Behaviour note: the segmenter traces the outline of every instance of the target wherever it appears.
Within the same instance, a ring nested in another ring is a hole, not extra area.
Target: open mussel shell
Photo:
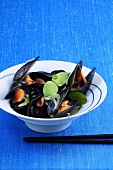
[[[39,57],[39,56],[34,59],[30,61],[29,61],[20,68],[15,74],[13,78],[13,81],[19,81],[23,79],[26,74],[35,63],[38,59]]]
[[[66,85],[70,88],[70,91],[75,91],[80,92],[85,95],[87,92],[92,82],[95,72],[96,68],[92,69],[89,74],[85,77],[84,76],[82,72],[82,61],[80,61],[75,67],[73,71],[70,75]]]
[[[47,105],[46,105],[44,100],[41,99],[44,98],[40,95],[38,96],[30,102],[30,103],[27,110],[27,115],[31,117],[42,118],[48,118],[49,117],[47,113]]]
[[[38,71],[40,72],[33,72],[29,73],[30,78],[36,82],[37,84],[44,85],[46,81],[50,81],[51,79],[51,75],[49,73],[45,72],[44,72]]]
[[[50,117],[51,117],[51,116],[58,106],[59,100],[60,99],[52,99],[54,100],[47,101],[47,112]]]
[[[69,77],[67,82],[67,86],[71,89],[74,83],[76,78],[79,79],[77,78],[81,77],[82,63],[82,61],[78,61],[80,62],[77,64],[72,72]],[[80,75],[80,76],[79,77],[79,75]]]
[[[17,112],[23,115],[27,115],[27,110],[29,102],[28,102],[26,102],[26,98],[27,100],[28,101],[29,99],[29,88],[26,86],[22,86],[18,88],[15,90],[15,92],[10,99],[9,103],[10,103],[11,108]],[[19,96],[19,100],[16,98],[18,98],[17,94],[15,97],[15,95],[19,88],[19,91],[21,89],[23,91],[24,95],[22,93],[21,97],[22,95],[21,101]]]
[[[25,86],[23,85],[27,83],[23,81],[22,80],[26,74],[35,63],[39,57],[36,57],[36,58],[30,61],[29,61],[20,68],[15,74],[13,78],[13,80],[8,92],[6,96],[5,95],[5,99],[10,99],[13,95],[14,94],[16,89],[20,87]]]
[[[48,104],[47,111],[47,112],[50,117],[55,114],[55,113],[58,109],[61,104],[66,97],[69,91],[69,88],[67,88],[63,90],[58,94],[60,95],[59,99],[56,99],[48,101],[48,103],[47,106]]]
[[[51,115],[51,118],[57,118],[69,116],[71,115],[71,113],[77,105],[78,103],[78,101],[74,100],[76,101],[71,101],[70,103],[70,107],[65,110],[61,112],[57,112],[53,115]]]
[[[20,80],[20,82],[16,81],[12,83],[6,96],[5,95],[5,99],[9,99],[14,95],[15,91],[19,88],[23,88],[24,87],[26,83],[25,82],[21,82]]]

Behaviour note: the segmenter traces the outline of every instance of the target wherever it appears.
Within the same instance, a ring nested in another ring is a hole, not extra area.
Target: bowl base
[[[68,122],[64,124],[63,124],[59,125],[61,124],[57,125],[48,125],[50,126],[46,125],[36,125],[26,122],[25,121],[26,126],[30,128],[32,130],[43,133],[52,133],[61,131],[67,128],[71,125],[72,121]]]

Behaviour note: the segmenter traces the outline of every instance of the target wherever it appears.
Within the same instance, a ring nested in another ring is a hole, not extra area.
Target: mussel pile
[[[35,64],[39,57],[36,57],[36,58],[32,60],[25,63],[15,74],[11,85],[9,89],[9,91],[5,97],[5,99],[8,99],[10,104],[11,108],[20,114],[27,116],[39,118],[53,118],[64,117],[70,115],[75,106],[80,106],[80,107],[87,102],[86,96],[85,96],[92,82],[95,72],[96,68],[92,69],[86,77],[84,75],[82,72],[82,61],[79,62],[75,67],[72,73],[68,73],[63,70],[54,70],[50,73],[42,71],[30,72],[30,68]],[[81,94],[85,100],[80,104],[79,98],[81,98]]]

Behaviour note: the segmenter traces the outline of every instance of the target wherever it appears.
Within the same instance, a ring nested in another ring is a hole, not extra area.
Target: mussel
[[[49,114],[48,116],[46,109],[47,111],[47,105],[46,105],[44,97],[41,95],[38,96],[31,101],[28,107],[27,111],[27,115],[31,117],[42,118],[49,118]]]
[[[44,85],[46,83],[44,82],[51,81],[52,80],[52,76],[56,74],[62,72],[66,72],[63,70],[55,70],[49,73],[44,71],[32,72],[29,74],[29,76],[31,79],[32,80],[38,84],[40,85]]]
[[[34,65],[37,60],[38,60],[39,56],[34,59],[30,61],[29,61],[20,68],[15,74],[13,78],[13,80],[8,92],[6,96],[5,95],[5,99],[10,99],[13,95],[14,94],[16,89],[19,87],[23,86],[25,84],[29,84],[28,81],[23,81],[25,80],[25,76],[33,65]],[[34,82],[34,81],[29,78],[30,83],[31,81]]]
[[[69,88],[66,88],[62,90],[59,94],[60,94],[60,98],[55,100],[54,98],[54,100],[50,100],[48,104],[47,111],[48,115],[52,118],[59,117],[64,117],[69,115],[77,104],[77,101],[72,101],[68,96],[69,92]]]
[[[77,105],[78,102],[76,101],[71,102],[70,100],[64,100],[64,103],[63,101],[59,108],[57,113],[51,116],[51,118],[56,118],[70,116],[71,114],[71,113]]]
[[[18,87],[15,91],[15,92],[10,99],[9,103],[10,101],[10,104],[11,108],[17,112],[23,115],[26,115],[26,111],[29,103],[29,88],[26,86],[20,86],[22,87]]]
[[[50,81],[51,79],[51,75],[49,73],[45,72],[37,71],[39,72],[32,72],[29,74],[30,78],[36,82],[36,83],[40,85],[40,86],[45,84],[46,81]]]
[[[37,60],[38,60],[39,56],[34,59],[29,61],[20,68],[15,74],[13,78],[13,81],[19,81],[23,79],[26,74],[27,72],[28,74],[28,72],[33,65],[34,65]]]
[[[5,99],[9,99],[13,97],[12,96],[16,93],[14,92],[19,88],[23,87],[25,84],[24,82],[18,82],[16,81],[12,83],[6,96],[5,95]]]
[[[75,67],[72,73],[71,73],[69,78],[67,82],[67,87],[71,88],[70,89],[70,91],[75,91],[80,92],[85,95],[87,92],[92,82],[95,72],[96,68],[93,68],[90,72],[85,78],[84,74],[82,72],[82,61],[80,61]]]
[[[48,101],[48,103],[47,112],[50,117],[54,117],[52,116],[55,115],[57,111],[58,113],[58,110],[60,106],[65,99],[68,94],[69,90],[69,88],[67,88],[63,90],[58,94],[60,95],[59,99],[55,99]]]

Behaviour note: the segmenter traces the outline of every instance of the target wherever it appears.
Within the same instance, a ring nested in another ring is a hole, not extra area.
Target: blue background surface
[[[53,136],[70,135],[102,133],[113,133],[113,69],[113,1],[99,0],[19,0],[0,0],[0,72],[10,67],[27,61],[39,55],[40,55],[40,60],[62,60],[76,63],[82,59],[84,66],[91,68],[96,67],[97,73],[101,75],[107,84],[108,90],[107,96],[103,103],[96,109],[74,121],[68,129],[54,134],[44,134],[32,131],[19,119],[5,112],[0,109],[0,170],[10,170],[14,169],[18,170],[31,169],[44,169],[42,170],[51,169],[88,169],[113,169],[113,145],[96,145],[64,144],[30,144],[23,141],[23,136]]]

